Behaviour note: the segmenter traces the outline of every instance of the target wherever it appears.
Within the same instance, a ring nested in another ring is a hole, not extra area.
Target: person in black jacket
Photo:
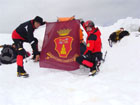
[[[24,69],[23,64],[23,58],[25,54],[25,51],[23,47],[23,42],[27,42],[30,43],[33,51],[33,55],[35,56],[35,61],[38,61],[39,59],[38,43],[38,42],[37,38],[35,38],[33,33],[35,29],[36,29],[40,26],[45,24],[46,23],[42,21],[44,20],[40,17],[38,16],[37,15],[34,19],[21,24],[14,30],[12,34],[12,38],[15,44],[18,51],[17,60],[17,76],[20,77],[20,76],[27,77],[29,76]]]

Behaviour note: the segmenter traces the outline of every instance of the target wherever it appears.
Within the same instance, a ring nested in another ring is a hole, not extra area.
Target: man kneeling
[[[90,21],[85,22],[84,25],[83,25],[88,35],[86,42],[86,50],[83,55],[82,55],[78,57],[77,57],[76,61],[80,64],[85,66],[91,69],[90,70],[89,76],[94,76],[96,74],[97,70],[97,66],[101,65],[100,64],[101,59],[102,60],[101,45],[101,37],[100,39],[101,34],[99,29],[95,27],[94,23],[93,22],[89,20]]]

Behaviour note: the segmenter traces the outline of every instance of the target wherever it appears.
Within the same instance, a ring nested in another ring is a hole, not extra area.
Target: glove
[[[82,55],[83,58],[87,58],[91,56],[92,54],[91,50],[90,52],[89,50],[86,54]]]
[[[88,56],[86,55],[82,55],[82,57],[86,59]]]
[[[36,62],[40,60],[40,55],[36,55],[35,59],[35,63]]]

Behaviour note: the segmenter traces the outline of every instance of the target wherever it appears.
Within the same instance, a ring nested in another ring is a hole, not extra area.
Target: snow
[[[101,65],[99,74],[93,77],[88,77],[89,70],[85,68],[81,67],[81,69],[72,72],[50,69],[44,68],[40,68],[38,63],[34,63],[30,58],[27,59],[28,63],[24,63],[26,71],[30,74],[30,78],[20,78],[16,77],[16,64],[4,65],[0,66],[0,105],[140,105],[140,79],[139,77],[140,73],[139,69],[140,49],[140,37],[135,37],[139,34],[134,27],[135,25],[136,27],[140,26],[139,19],[128,18],[126,19],[122,19],[113,25],[108,27],[99,27],[102,33],[103,48],[103,52],[108,51],[105,63]],[[120,42],[116,44],[111,48],[109,47],[107,39],[112,32],[118,29],[123,26],[130,31],[130,36],[124,37]],[[40,49],[43,41],[45,28],[43,27],[34,32],[37,38],[38,36]],[[11,36],[10,34],[0,34],[1,38],[0,40],[0,44],[8,44],[12,43]],[[31,51],[30,44],[24,44],[26,50]]]

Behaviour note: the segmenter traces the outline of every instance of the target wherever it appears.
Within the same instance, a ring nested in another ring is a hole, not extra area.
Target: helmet
[[[94,21],[89,20],[85,22],[84,25],[86,27],[94,27],[96,25],[92,22]]]

